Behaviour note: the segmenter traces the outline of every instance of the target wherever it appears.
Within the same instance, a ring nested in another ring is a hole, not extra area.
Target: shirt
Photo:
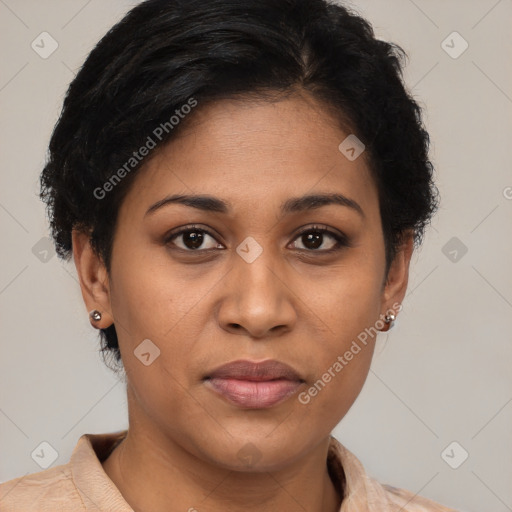
[[[68,463],[13,479],[0,484],[0,511],[5,512],[73,512],[82,511],[133,512],[119,490],[105,472],[101,464],[115,447],[126,436],[127,430],[104,434],[84,434],[79,438]],[[425,498],[417,496],[412,492],[379,483],[366,473],[360,461],[336,439],[331,436],[328,452],[327,464],[330,476],[338,492],[343,498],[340,512],[458,512],[454,509],[448,508]]]

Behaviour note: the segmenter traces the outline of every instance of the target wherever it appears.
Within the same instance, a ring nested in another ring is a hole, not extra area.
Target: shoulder
[[[0,484],[0,512],[76,512],[88,510],[107,510],[111,512],[133,512],[119,491],[103,469],[101,461],[105,460],[110,452],[127,434],[127,430],[103,434],[84,434],[79,438],[68,463],[60,465],[35,473],[27,474]]]
[[[363,465],[356,456],[335,438],[331,437],[329,449],[328,464],[331,474],[335,476],[335,481],[344,483],[337,486],[344,498],[346,505],[340,510],[344,512],[363,510],[370,512],[460,512],[404,489],[400,489],[386,484],[381,483],[367,473]]]
[[[386,484],[379,484],[383,489],[386,494],[389,501],[396,509],[405,512],[459,512],[454,509],[443,505],[404,489],[400,489]]]
[[[69,463],[12,479],[0,484],[0,511],[5,512],[22,512],[33,510],[36,505],[39,512],[63,510],[58,504],[68,507],[72,504],[72,509],[77,511],[83,508],[82,501],[73,481]]]

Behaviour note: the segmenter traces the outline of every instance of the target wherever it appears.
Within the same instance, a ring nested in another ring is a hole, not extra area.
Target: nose
[[[219,325],[226,331],[236,334],[241,334],[259,339],[278,336],[293,329],[297,319],[296,307],[297,297],[290,280],[292,270],[286,268],[285,264],[276,262],[276,258],[265,250],[250,264],[237,254],[233,255],[233,266],[224,279],[223,293],[217,313]]]

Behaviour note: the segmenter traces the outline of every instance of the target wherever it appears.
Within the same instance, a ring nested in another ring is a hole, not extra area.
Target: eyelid
[[[342,232],[324,224],[308,224],[298,228],[300,230],[295,234],[295,238],[305,232],[314,231],[318,231],[324,233],[330,234],[331,236],[338,237],[347,241],[348,243],[348,238],[346,234]]]

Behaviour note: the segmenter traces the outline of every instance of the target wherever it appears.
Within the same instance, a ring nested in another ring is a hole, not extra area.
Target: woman
[[[399,312],[406,292],[411,255],[438,204],[420,109],[401,83],[400,47],[375,39],[370,24],[343,7],[320,0],[215,0],[207,1],[149,0],[138,5],[99,42],[72,83],[51,140],[49,160],[41,176],[41,198],[46,202],[57,253],[66,260],[73,256],[91,323],[100,332],[104,353],[126,372],[129,430],[101,435],[83,434],[68,463],[1,484],[1,510],[216,511],[446,511],[450,509],[411,492],[380,484],[367,475],[358,459],[330,434],[356,400],[368,374],[377,333],[389,329]]]

